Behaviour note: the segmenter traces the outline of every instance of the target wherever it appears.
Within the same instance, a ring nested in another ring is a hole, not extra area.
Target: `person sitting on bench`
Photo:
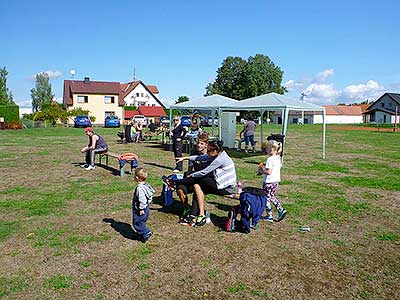
[[[85,134],[89,137],[89,141],[88,145],[81,149],[81,153],[85,153],[85,164],[84,164],[80,166],[84,168],[87,170],[91,170],[95,168],[95,154],[98,153],[102,153],[107,152],[108,148],[108,146],[104,139],[104,138],[99,135],[94,133],[93,128],[89,127],[85,128]]]

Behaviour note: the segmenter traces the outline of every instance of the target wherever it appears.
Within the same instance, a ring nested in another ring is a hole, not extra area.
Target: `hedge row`
[[[15,105],[0,105],[0,117],[4,117],[4,121],[7,122],[19,122],[19,106]]]

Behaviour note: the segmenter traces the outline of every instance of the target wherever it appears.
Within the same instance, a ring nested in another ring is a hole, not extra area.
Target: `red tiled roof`
[[[155,117],[166,116],[164,109],[160,106],[139,106],[138,110],[139,112],[139,114],[143,115],[146,117]]]
[[[142,115],[146,117],[157,117],[166,116],[164,109],[160,106],[141,106],[136,110],[135,111],[129,110],[125,110],[124,113],[124,118],[127,119],[131,119],[133,116],[138,115]]]
[[[356,116],[360,116],[362,115],[362,111],[360,106],[356,106],[354,105],[350,106],[344,105],[328,105],[323,107],[327,108],[326,109],[326,115],[343,115]]]
[[[147,85],[148,89],[154,94],[158,94],[159,92],[159,91],[157,87],[158,86],[152,85]]]
[[[122,96],[120,82],[110,82],[90,81],[86,83],[84,81],[68,80],[64,80],[64,97],[63,101],[65,107],[69,105],[69,106],[73,105],[73,97],[72,99],[73,94],[80,94],[78,93],[87,94],[93,94],[118,95],[118,104],[121,106],[125,105],[125,103]]]
[[[136,110],[124,110],[124,119],[132,119],[135,115],[139,115],[139,112]]]

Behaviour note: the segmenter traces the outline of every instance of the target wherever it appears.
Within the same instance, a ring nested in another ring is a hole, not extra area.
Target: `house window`
[[[114,96],[104,96],[104,103],[107,104],[113,104],[115,100],[114,101]]]
[[[105,117],[110,116],[114,116],[115,114],[115,112],[113,111],[105,111]]]
[[[77,98],[77,103],[88,103],[88,96],[86,96],[78,95]]]
[[[381,103],[381,107],[384,107],[385,106],[383,102]]]
[[[144,97],[144,93],[141,93],[141,97]]]
[[[374,122],[375,120],[375,112],[372,112],[370,115],[370,122]]]
[[[155,106],[155,104],[152,104],[152,106]]]
[[[140,95],[140,93],[136,93],[136,96],[139,97]]]

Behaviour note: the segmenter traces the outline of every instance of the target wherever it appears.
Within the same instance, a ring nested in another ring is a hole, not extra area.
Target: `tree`
[[[15,104],[13,100],[13,96],[11,91],[7,88],[7,77],[8,73],[5,67],[1,68],[3,69],[0,69],[0,105]]]
[[[287,91],[282,85],[283,71],[271,61],[268,56],[258,54],[253,57],[250,56],[247,61],[239,57],[229,57],[225,58],[221,66],[217,71],[217,76],[214,82],[207,85],[205,95],[219,94],[225,96],[235,99],[240,100],[272,92],[282,94]]]
[[[50,121],[54,127],[57,121],[58,120],[62,120],[60,121],[65,122],[68,118],[70,114],[63,108],[62,104],[60,104],[54,101],[52,101],[52,102],[44,104],[43,105],[41,111],[38,111],[34,113],[34,117],[33,118],[34,121]]]
[[[175,103],[176,104],[189,101],[189,98],[186,96],[180,96]]]
[[[52,92],[51,83],[50,85],[48,74],[46,73],[40,73],[36,75],[36,88],[31,89],[32,106],[33,110],[37,112],[37,111],[41,110],[43,105],[46,104],[50,104],[54,96]]]

